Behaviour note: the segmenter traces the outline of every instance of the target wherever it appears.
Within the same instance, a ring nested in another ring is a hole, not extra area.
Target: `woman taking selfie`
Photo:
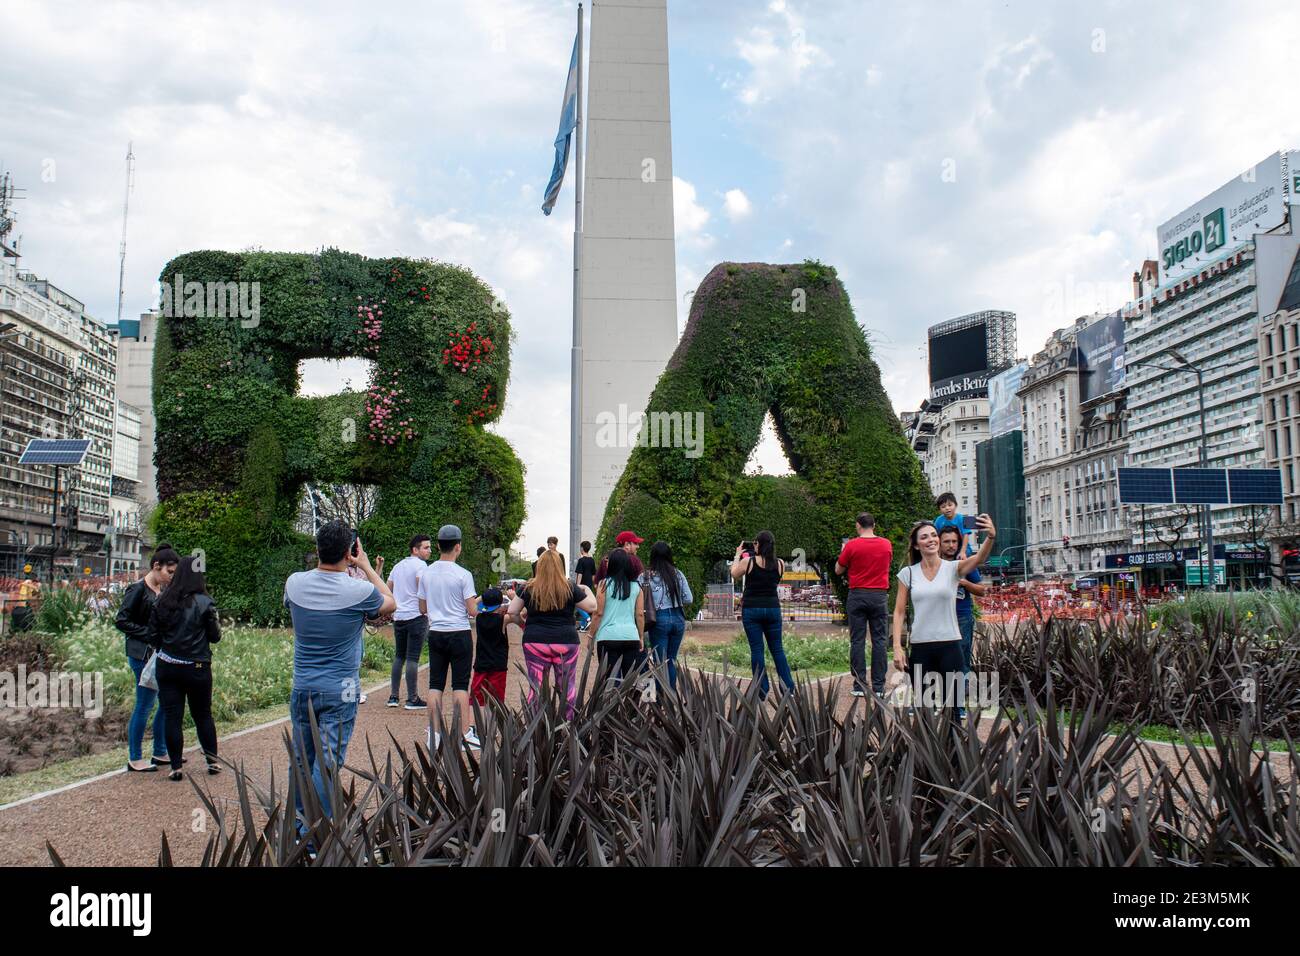
[[[742,599],[742,623],[750,648],[752,673],[761,686],[760,698],[765,700],[771,686],[765,667],[764,643],[771,654],[780,679],[788,691],[794,691],[794,680],[784,652],[782,640],[782,620],[777,587],[784,570],[784,562],[775,556],[773,534],[769,531],[761,531],[755,540],[752,550],[747,542],[742,542],[737,548],[730,571],[733,580],[744,580]]]
[[[976,553],[956,560],[946,560],[941,557],[939,535],[933,522],[921,521],[912,527],[909,537],[909,565],[899,570],[899,583],[893,617],[893,665],[905,674],[909,673],[909,658],[903,647],[903,633],[909,598],[915,611],[910,636],[910,664],[918,673],[916,684],[924,690],[926,675],[933,672],[941,675],[943,691],[942,707],[964,706],[964,700],[954,701],[952,692],[960,680],[964,686],[964,661],[956,609],[957,589],[962,579],[989,558],[997,531],[988,515],[982,513],[976,520],[976,531],[984,533],[984,540]],[[932,706],[940,701],[918,701],[918,706]]]
[[[150,642],[158,652],[156,671],[159,696],[164,713],[167,750],[171,768],[170,780],[182,780],[183,716],[187,700],[209,773],[218,773],[220,768],[216,760],[218,744],[211,708],[212,697],[211,646],[221,639],[216,607],[207,593],[204,575],[193,568],[193,557],[184,557],[180,562],[171,584],[156,601],[149,623]]]
[[[156,772],[157,767],[169,763],[166,753],[165,719],[161,705],[154,711],[159,692],[139,684],[142,671],[153,651],[149,643],[149,620],[158,597],[171,581],[180,559],[178,554],[169,544],[160,543],[151,557],[149,570],[142,579],[133,583],[126,589],[114,625],[125,634],[125,651],[135,677],[135,703],[128,727],[128,772]],[[154,713],[153,725],[152,760],[147,762],[142,759],[143,736],[151,714]]]

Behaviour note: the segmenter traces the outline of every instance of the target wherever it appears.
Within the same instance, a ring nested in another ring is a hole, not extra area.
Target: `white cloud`
[[[764,23],[752,26],[744,36],[736,38],[734,42],[737,55],[749,65],[750,71],[737,95],[744,105],[753,106],[789,92],[799,86],[805,72],[814,66],[829,66],[831,61],[825,50],[810,40],[803,18],[784,2],[772,2],[767,9],[769,14]]]
[[[727,190],[724,196],[724,211],[733,222],[745,219],[752,213],[752,203],[743,191],[738,188]]]
[[[694,185],[679,177],[673,176],[673,198],[675,237],[679,246],[685,245],[691,248],[702,249],[711,246],[714,240],[712,236],[704,231],[711,217],[710,211],[697,201],[697,191]]]

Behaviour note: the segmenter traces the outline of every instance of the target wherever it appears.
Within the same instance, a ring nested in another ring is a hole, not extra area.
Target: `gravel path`
[[[0,810],[0,866],[50,864],[45,841],[53,845],[67,865],[152,866],[157,862],[160,834],[165,830],[175,863],[197,865],[209,835],[203,827],[213,825],[189,780],[213,795],[237,808],[232,773],[210,777],[202,772],[202,760],[195,749],[187,753],[188,767],[200,768],[182,783],[169,781],[164,772],[145,774],[117,773],[80,786]],[[389,744],[388,732],[402,742],[423,739],[427,725],[426,713],[386,707],[387,691],[368,689],[369,701],[360,707],[349,753],[350,764],[368,764],[367,737],[380,763]],[[288,720],[245,731],[221,740],[221,756],[243,767],[260,784],[268,783],[273,770],[277,786],[284,790],[288,761],[282,738],[289,728]],[[515,666],[523,663],[518,629],[512,626],[508,701],[515,705],[524,689],[523,677]],[[854,703],[848,680],[839,680],[836,710],[843,716]],[[1173,761],[1173,748],[1153,744],[1154,751],[1165,760]],[[1289,774],[1290,767],[1275,756],[1272,762],[1281,774]],[[450,694],[444,696],[450,712]]]

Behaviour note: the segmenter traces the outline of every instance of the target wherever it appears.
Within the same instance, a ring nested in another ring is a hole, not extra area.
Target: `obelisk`
[[[621,415],[635,420],[641,413],[677,342],[673,188],[666,0],[597,0],[591,6],[581,267],[582,411],[581,538],[595,540],[609,495],[621,474],[630,452],[631,442],[598,440],[598,423]],[[604,428],[600,438],[607,439],[612,429]],[[619,427],[618,435],[636,435]]]

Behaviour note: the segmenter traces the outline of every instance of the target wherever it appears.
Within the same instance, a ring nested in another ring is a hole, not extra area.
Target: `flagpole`
[[[583,82],[583,4],[579,1],[577,16],[576,124],[574,133],[575,156],[575,207],[573,261],[573,317],[571,363],[571,444],[570,467],[570,537],[569,546],[570,570],[574,569],[578,557],[581,534],[582,393],[581,283],[583,169],[584,165]]]

